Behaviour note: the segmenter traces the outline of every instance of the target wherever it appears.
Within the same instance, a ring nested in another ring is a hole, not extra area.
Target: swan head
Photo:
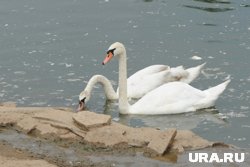
[[[79,105],[77,111],[81,111],[85,109],[85,104],[89,101],[90,97],[90,93],[86,90],[85,90],[81,92],[79,96]]]
[[[111,45],[110,46],[108,49],[107,54],[102,64],[104,65],[109,62],[112,58],[117,56],[118,57],[124,54],[125,52],[125,48],[123,44],[119,42],[116,42]]]

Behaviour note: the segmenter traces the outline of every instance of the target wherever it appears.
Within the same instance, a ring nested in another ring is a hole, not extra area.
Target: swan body
[[[150,92],[147,94],[133,105],[129,106],[129,110],[123,114],[145,114],[149,115],[156,114],[175,114],[188,112],[195,111],[201,109],[210,107],[214,105],[219,96],[224,90],[230,81],[231,80],[227,80],[219,85],[203,91],[195,88],[185,83],[179,82],[171,82],[163,85]]]
[[[186,83],[180,82],[173,82],[167,83],[151,91],[134,104],[132,106],[128,103],[127,96],[127,64],[126,51],[124,45],[118,42],[116,42],[109,47],[106,58],[104,59],[103,64],[105,64],[110,61],[114,57],[118,57],[119,61],[119,109],[121,114],[148,114],[152,115],[161,114],[173,114],[186,112],[195,111],[199,109],[206,108],[213,106],[221,93],[224,91],[230,80],[226,81],[219,85],[203,91],[197,89],[192,87]],[[145,82],[144,85],[148,85]]]
[[[206,63],[204,63],[198,66],[186,69],[183,68],[183,66],[180,66],[172,68],[166,65],[152,65],[136,72],[127,79],[127,95],[129,99],[133,98],[137,99],[142,97],[147,93],[156,88],[166,83],[175,81],[179,81],[187,83],[191,83],[195,78],[197,78],[200,73],[202,69]],[[119,92],[119,88],[118,86],[117,92]]]

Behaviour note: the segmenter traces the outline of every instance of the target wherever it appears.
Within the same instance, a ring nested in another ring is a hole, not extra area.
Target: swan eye
[[[108,57],[110,52],[111,53],[113,54],[111,55],[114,55],[114,51],[116,48],[112,49],[111,49],[107,51]]]

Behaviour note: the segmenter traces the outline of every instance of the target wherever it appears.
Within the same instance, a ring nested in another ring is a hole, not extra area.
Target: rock
[[[85,130],[89,130],[91,128],[95,128],[103,126],[108,125],[111,123],[111,116],[107,115],[99,114],[92,112],[86,111],[82,111],[84,112],[80,112],[73,114],[73,120]]]
[[[153,137],[153,138],[150,142],[147,147],[147,153],[150,153],[150,156],[156,156],[163,155],[169,147],[172,144],[177,132],[177,130],[175,129],[169,129],[162,132],[158,135]]]
[[[153,128],[134,128],[120,124],[121,123],[111,122],[111,117],[107,115],[93,113],[88,111],[73,113],[71,109],[63,108],[39,107],[0,107],[0,126],[11,128],[21,131],[27,134],[31,133],[35,136],[48,139],[57,139],[65,140],[69,139],[71,141],[80,141],[85,143],[89,143],[94,147],[100,147],[121,149],[135,147],[141,148],[146,153],[151,156],[162,155],[168,151],[175,151],[182,152],[186,150],[191,150],[200,149],[208,147],[215,147],[217,143],[208,141],[187,130],[182,130],[170,129],[163,131]]]
[[[178,131],[174,140],[172,147],[173,150],[177,150],[179,152],[184,152],[184,150],[193,150],[200,149],[213,146],[214,142],[211,142],[202,138],[195,134],[191,131],[185,130],[178,130]]]
[[[49,124],[38,123],[36,126],[35,130],[39,133],[39,135],[47,138],[58,137],[58,135],[60,135],[66,133],[65,130],[62,132],[61,129],[56,128],[52,126]]]
[[[60,108],[44,108],[44,110],[40,111],[39,110],[35,112],[32,116],[32,117],[38,119],[36,120],[44,121],[48,121],[56,123],[58,123],[66,125],[73,125],[73,121],[72,118],[73,112],[70,111],[72,110]]]
[[[77,138],[79,136],[74,134],[75,133],[65,133],[67,134],[63,134],[59,136],[61,139],[68,140],[72,140]]]
[[[160,131],[153,128],[134,128],[123,125],[118,123],[113,122],[109,125],[93,129],[90,130],[86,135],[85,140],[93,144],[98,147],[119,147],[121,148],[134,146],[132,147],[146,147],[152,139],[152,137],[157,135],[161,132]]]
[[[69,125],[65,124],[67,125],[61,123],[55,122],[49,122],[49,124],[53,127],[58,129],[62,129],[67,130],[76,135],[82,138],[84,138],[86,133],[87,132],[85,132],[78,128],[73,125]],[[73,136],[72,134],[71,136]]]
[[[16,126],[18,130],[23,132],[27,134],[31,134],[30,133],[37,135],[42,136],[45,138],[50,138],[55,137],[59,135],[64,134],[68,132],[69,132],[69,130],[63,129],[59,129],[52,126],[48,123],[45,123],[41,122],[38,120],[31,117],[26,117],[21,120],[17,121]]]
[[[160,135],[163,132],[154,128],[147,128],[143,127],[141,128],[130,128],[128,129],[126,135],[125,133],[126,138],[127,136],[128,144],[132,146],[146,147],[155,137]]]
[[[82,137],[83,139],[85,136],[85,132],[75,126],[72,118],[73,114],[73,112],[68,112],[72,110],[61,108],[50,108],[42,112],[38,112],[33,115],[32,117],[44,124],[49,124],[49,130],[50,128],[53,133],[53,131],[56,132],[52,129],[62,129],[67,130],[78,136]],[[44,126],[40,126],[40,132],[41,134],[46,133],[48,133],[46,127]],[[61,135],[58,130],[58,136],[62,136]],[[72,134],[71,136],[73,136]],[[42,128],[43,127],[45,128]]]
[[[20,114],[12,113],[4,112],[0,112],[0,126],[4,127],[8,126],[12,126],[18,122],[18,120],[22,119],[24,115]]]
[[[147,147],[146,152],[150,154],[150,156],[162,155],[167,149],[172,142],[176,134],[176,129],[170,129],[165,131],[161,131],[153,128],[133,128],[116,123],[112,123],[111,125],[98,128],[92,130],[88,132],[85,138],[86,141],[93,144],[98,147],[117,147],[121,148],[131,146],[145,148]]]
[[[37,121],[31,117],[27,117],[22,119],[18,121],[17,121],[16,125],[19,131],[23,131],[24,133],[28,134],[33,130],[35,129],[37,125]]]
[[[96,146],[97,147],[109,147],[122,146],[123,144],[127,145],[127,140],[125,136],[124,138],[124,133],[126,133],[127,127],[122,125],[118,125],[117,123],[112,123],[111,125],[93,129],[86,134],[85,139],[88,142]]]

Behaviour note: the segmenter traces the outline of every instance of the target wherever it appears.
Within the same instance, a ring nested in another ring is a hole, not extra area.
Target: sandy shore
[[[19,150],[16,149],[5,143],[1,142],[0,143],[0,151],[1,149],[0,156],[0,162],[1,166],[6,167],[26,167],[30,166],[41,167],[55,167],[58,165],[53,164],[41,159],[33,157],[33,155],[23,151]]]

